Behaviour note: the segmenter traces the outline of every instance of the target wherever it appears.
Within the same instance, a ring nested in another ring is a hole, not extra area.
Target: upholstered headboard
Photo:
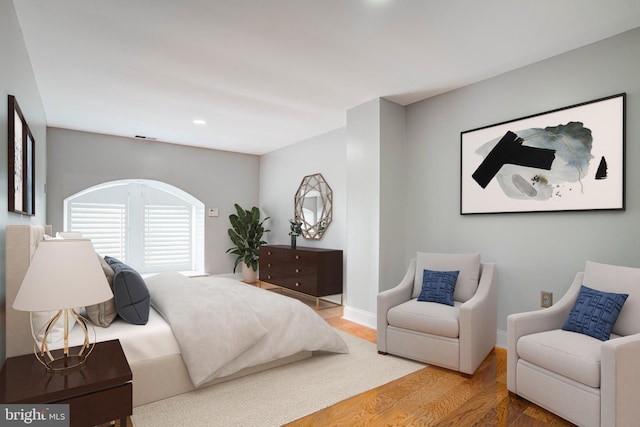
[[[29,313],[13,309],[13,303],[39,242],[43,240],[45,234],[51,235],[52,230],[50,225],[7,225],[6,234],[6,296],[5,301],[6,323],[6,356],[11,357],[33,352],[33,342],[30,330]]]

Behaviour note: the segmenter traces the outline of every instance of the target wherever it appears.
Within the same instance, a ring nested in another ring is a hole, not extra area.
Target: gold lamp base
[[[65,374],[84,365],[86,360],[93,350],[95,343],[95,330],[91,324],[84,317],[80,315],[73,309],[62,309],[44,326],[44,333],[42,342],[38,342],[37,338],[34,335],[34,353],[38,361],[45,366],[48,372]],[[55,350],[49,349],[48,340],[49,336],[60,316],[64,316],[64,344],[62,356],[54,356]],[[68,343],[68,324],[69,316],[75,319],[84,332],[84,339],[81,345],[73,348],[74,353],[70,354],[70,349]],[[93,332],[93,342],[90,342],[88,328],[90,327]]]

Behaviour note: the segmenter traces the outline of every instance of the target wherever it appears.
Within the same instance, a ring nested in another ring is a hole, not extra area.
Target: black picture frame
[[[15,96],[9,94],[8,99],[8,211],[31,216],[35,215],[35,141]]]
[[[626,93],[615,95],[467,131],[461,132],[461,165],[460,214],[547,212],[597,210],[625,210],[625,137]]]

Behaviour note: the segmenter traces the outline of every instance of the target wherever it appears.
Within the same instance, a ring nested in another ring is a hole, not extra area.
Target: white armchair
[[[494,263],[480,263],[480,254],[431,254],[418,252],[416,258],[412,259],[403,280],[396,287],[379,293],[377,299],[377,341],[378,351],[383,354],[392,354],[458,371],[471,376],[480,364],[496,345],[496,268]],[[437,271],[459,271],[453,297],[453,306],[432,302],[418,301],[423,281],[423,273],[425,269]]]
[[[640,411],[640,269],[587,262],[585,271],[577,273],[573,283],[565,294],[555,305],[547,309],[509,315],[507,321],[507,386],[508,390],[580,426],[601,426],[606,427],[639,425]],[[582,284],[600,291],[629,295],[621,310],[609,339],[605,341],[584,334],[561,329],[574,306]]]

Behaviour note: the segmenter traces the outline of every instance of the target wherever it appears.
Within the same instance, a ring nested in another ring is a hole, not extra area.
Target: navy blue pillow
[[[629,294],[620,294],[598,291],[582,285],[579,294],[566,322],[562,327],[563,330],[582,333],[600,340],[605,341],[609,339],[612,330],[623,306]]]
[[[105,260],[112,268],[114,272],[113,285],[114,300],[117,313],[124,320],[129,323],[139,325],[145,325],[148,321],[150,306],[150,295],[147,286],[143,279],[137,271],[113,257],[105,256]]]
[[[434,302],[454,306],[454,292],[459,272],[460,271],[434,271],[425,269],[423,273],[423,281],[421,291],[417,301]]]

